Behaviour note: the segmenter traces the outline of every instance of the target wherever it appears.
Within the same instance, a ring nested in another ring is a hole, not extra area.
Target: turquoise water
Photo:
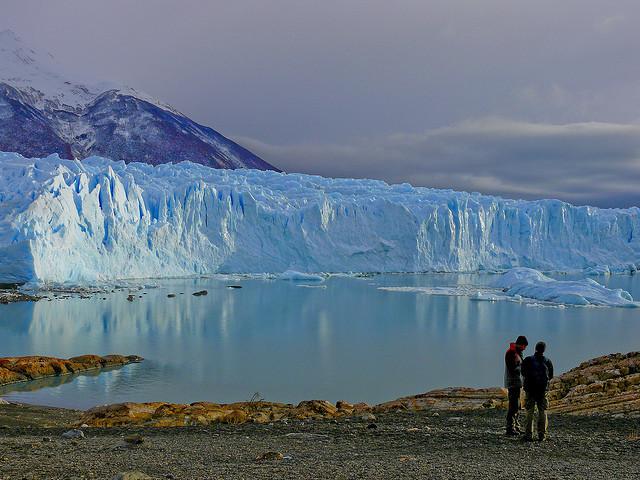
[[[127,301],[128,292],[120,291],[92,297],[0,305],[0,356],[39,354],[67,357],[87,353],[115,353],[143,355],[146,362],[94,375],[44,380],[1,390],[11,400],[59,406],[85,408],[100,404],[123,401],[226,402],[247,400],[257,391],[267,400],[291,402],[314,398],[375,403],[444,386],[492,386],[501,384],[503,355],[509,341],[524,333],[532,343],[543,338],[558,371],[564,371],[589,358],[609,352],[640,350],[640,309],[567,307],[563,308],[533,307],[511,302],[479,302],[467,297],[452,297],[380,290],[381,286],[409,286],[488,285],[494,277],[490,275],[429,274],[425,275],[382,275],[365,278],[333,277],[321,283],[239,278],[209,278],[154,281],[155,287],[138,291],[133,302]],[[640,298],[640,276],[615,276],[597,278],[608,286],[627,289],[636,299]],[[208,296],[193,297],[192,292],[208,289]],[[226,288],[229,284],[242,285],[241,289]]]

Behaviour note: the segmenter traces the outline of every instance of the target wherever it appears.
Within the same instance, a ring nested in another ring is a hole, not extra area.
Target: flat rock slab
[[[631,352],[626,354],[615,354],[599,357],[585,362],[555,379],[551,382],[549,396],[552,411],[560,413],[579,414],[598,414],[640,416],[640,352]]]
[[[69,375],[85,371],[111,367],[116,367],[143,361],[142,357],[135,355],[124,356],[115,354],[106,356],[90,355],[85,355],[64,359],[52,357],[40,356],[5,357],[0,359],[0,386],[15,383],[28,381],[46,377]]]

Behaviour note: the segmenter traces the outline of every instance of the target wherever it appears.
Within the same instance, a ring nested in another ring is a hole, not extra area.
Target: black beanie
[[[519,336],[516,341],[515,343],[518,345],[522,345],[527,346],[528,344],[528,342],[525,336]]]

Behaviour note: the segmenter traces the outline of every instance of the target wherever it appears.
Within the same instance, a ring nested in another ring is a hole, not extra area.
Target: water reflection
[[[447,297],[377,290],[379,286],[430,286],[464,284],[485,284],[492,279],[486,275],[388,275],[369,278],[333,278],[324,283],[327,288],[301,288],[294,283],[282,281],[242,280],[243,289],[227,289],[224,279],[162,280],[157,288],[140,291],[131,303],[123,291],[90,298],[0,306],[0,355],[45,354],[66,357],[86,353],[140,354],[148,361],[94,377],[80,377],[34,392],[18,391],[10,396],[25,401],[80,407],[126,400],[160,400],[187,402],[199,400],[226,401],[246,400],[257,390],[267,399],[294,402],[307,398],[377,402],[446,385],[499,385],[502,377],[502,354],[507,342],[523,332],[533,341],[544,337],[558,369],[565,370],[584,359],[604,353],[639,349],[640,311],[624,309],[534,308],[503,302],[478,302],[462,297]],[[610,277],[610,287],[631,289],[634,296],[640,297],[638,277]],[[194,297],[192,292],[207,288],[208,296]]]

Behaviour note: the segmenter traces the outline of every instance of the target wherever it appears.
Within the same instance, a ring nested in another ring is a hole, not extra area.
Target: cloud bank
[[[429,130],[421,134],[396,134],[374,139],[363,139],[346,144],[322,145],[275,145],[244,137],[235,138],[262,157],[286,171],[328,176],[381,179],[391,183],[409,182],[414,185],[495,194],[513,198],[556,198],[573,203],[609,207],[640,206],[640,124],[595,123],[547,124],[525,122],[496,118],[486,118],[459,123],[448,127]]]

